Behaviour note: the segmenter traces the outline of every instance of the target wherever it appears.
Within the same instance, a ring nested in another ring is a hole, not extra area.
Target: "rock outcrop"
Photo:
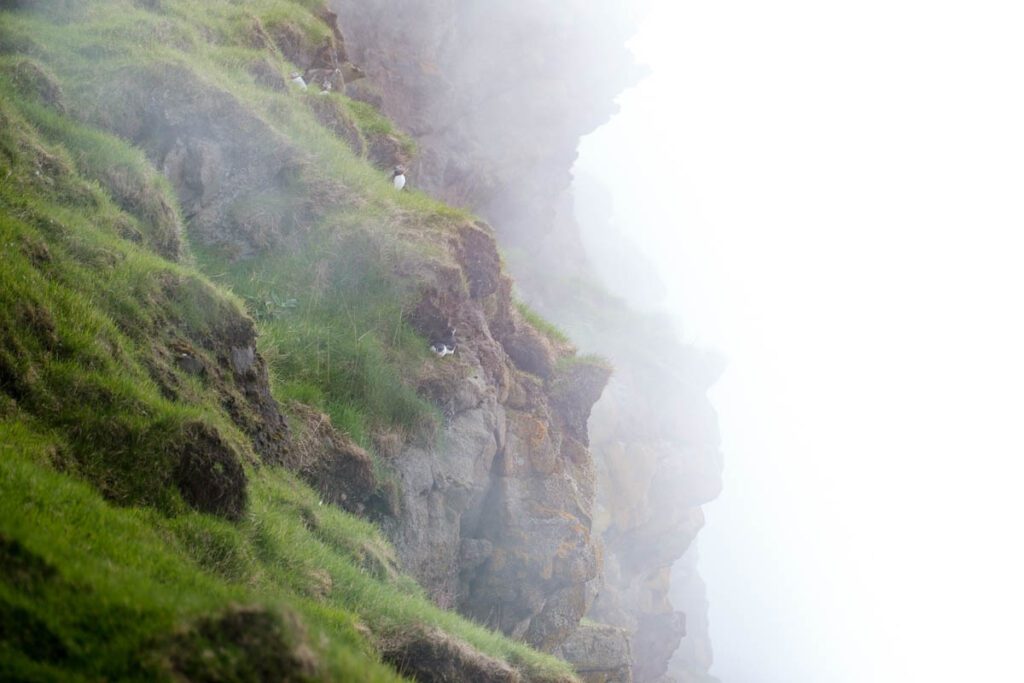
[[[672,565],[684,555],[705,521],[699,506],[715,497],[721,487],[719,441],[714,415],[704,397],[705,386],[665,378],[674,368],[658,362],[656,354],[643,361],[634,353],[626,371],[621,372],[596,410],[592,422],[592,440],[600,465],[598,513],[594,531],[602,536],[606,549],[603,580],[590,617],[628,629],[633,634],[634,674],[637,681],[654,681],[665,672],[668,661],[686,632],[686,618],[670,601]],[[699,377],[697,367],[683,370],[683,377]],[[683,358],[667,347],[661,351],[676,360]]]
[[[568,346],[546,346],[555,359],[545,378],[507,346],[508,340],[538,334],[512,304],[508,279],[500,273],[495,242],[482,225],[468,225],[459,230],[454,252],[460,264],[458,272],[439,269],[421,275],[424,285],[410,321],[427,337],[451,326],[458,330],[458,351],[450,361],[420,377],[421,391],[442,408],[446,420],[438,443],[411,443],[387,460],[397,475],[399,513],[381,522],[393,540],[404,566],[416,576],[440,605],[455,607],[481,622],[548,650],[567,638],[587,609],[586,586],[598,572],[598,552],[590,533],[595,477],[587,446],[585,421],[611,370],[602,363],[575,356]]]
[[[678,562],[673,565],[670,597],[674,604],[687,613],[687,635],[669,661],[667,675],[679,683],[718,683],[717,679],[708,674],[713,662],[713,656],[708,623],[708,603],[703,582],[698,572],[697,563],[698,554],[693,548]]]
[[[584,620],[574,632],[556,651],[558,655],[572,663],[585,683],[629,683],[633,682],[632,671],[633,659],[630,648],[630,633],[624,629]]]

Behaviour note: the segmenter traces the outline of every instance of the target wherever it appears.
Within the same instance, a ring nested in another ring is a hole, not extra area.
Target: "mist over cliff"
[[[686,338],[723,345],[731,363],[710,394],[720,414],[727,463],[723,493],[711,506],[698,544],[708,589],[716,675],[729,681],[909,681],[1009,680],[1021,674],[1012,641],[1023,598],[1017,575],[1024,555],[1007,541],[1020,514],[1020,498],[1008,493],[1004,482],[1020,480],[1021,434],[1012,415],[1020,412],[1022,325],[1008,312],[1021,285],[1018,194],[1024,97],[1006,84],[1020,78],[1022,10],[1010,2],[938,5],[912,0],[822,4],[741,2],[656,2],[631,45],[653,74],[620,97],[621,113],[583,142],[579,164],[604,185],[614,210],[613,233],[635,243],[662,281],[661,306],[676,312]],[[612,242],[605,242],[603,275],[624,281]],[[634,277],[651,302],[659,292]]]

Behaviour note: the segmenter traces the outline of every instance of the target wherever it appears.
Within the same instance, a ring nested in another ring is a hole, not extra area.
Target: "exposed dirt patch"
[[[273,683],[297,683],[313,680],[317,673],[318,664],[312,650],[304,643],[305,633],[297,619],[279,616],[262,607],[233,607],[218,617],[202,618],[187,629],[175,636],[167,649],[166,662],[176,680],[192,683],[225,683],[231,681],[247,681]]]
[[[57,576],[57,570],[42,558],[28,550],[17,539],[10,539],[0,533],[0,573],[5,581],[15,586],[22,592],[30,592],[38,588],[41,583],[48,581]]]
[[[0,645],[9,647],[14,651],[19,651],[38,661],[54,662],[66,658],[68,654],[67,648],[59,636],[38,616],[18,605],[12,604],[0,596]]]
[[[243,429],[250,438],[256,451],[266,462],[278,464],[286,460],[291,444],[291,435],[286,421],[270,391],[268,373],[264,360],[249,347],[234,347],[219,359],[222,365],[226,363],[233,368],[235,385],[241,392],[225,392],[223,405],[237,426]],[[253,359],[251,368],[243,372],[237,372],[239,358],[244,363],[251,355]]]
[[[323,45],[316,45],[313,41],[301,27],[289,22],[281,22],[267,28],[267,32],[283,56],[291,63],[302,66],[313,64],[318,52]]]
[[[51,630],[44,620],[20,606],[0,597],[0,645],[6,645],[41,660],[56,661],[65,658],[68,652],[61,638]],[[57,570],[42,558],[28,550],[17,540],[0,535],[0,582],[6,583],[22,595],[37,593],[47,582],[61,580]]]
[[[325,6],[317,11],[318,18],[326,24],[331,29],[334,40],[332,47],[334,51],[333,55],[326,55],[327,59],[332,59],[337,63],[344,63],[349,61],[345,45],[345,41],[342,33],[339,27],[339,18],[337,14],[329,9]]]
[[[181,256],[181,236],[184,230],[177,213],[158,184],[155,176],[149,177],[132,169],[115,165],[103,167],[96,172],[97,178],[110,193],[112,197],[124,210],[138,219],[145,229],[144,239],[154,251],[171,261],[178,261]]]
[[[260,59],[252,62],[247,66],[247,70],[253,77],[256,83],[275,91],[284,93],[287,89],[287,83],[283,75],[266,59]]]
[[[194,283],[180,283],[168,282],[169,295],[181,300],[190,297],[210,306],[212,310],[219,310],[219,316],[213,326],[188,330],[187,337],[206,353],[191,352],[187,346],[180,345],[171,352],[177,354],[178,366],[184,371],[202,376],[215,384],[222,396],[222,404],[236,425],[250,437],[254,448],[264,461],[277,464],[283,461],[290,446],[290,434],[287,423],[270,391],[268,369],[265,360],[256,350],[256,330],[252,320],[235,309],[221,304],[204,286],[186,286]],[[205,356],[212,356],[215,363],[206,363]]]
[[[551,345],[543,335],[527,324],[521,323],[514,328],[509,334],[503,336],[500,340],[506,352],[518,368],[543,378],[549,378],[553,373],[556,357]]]
[[[380,169],[390,171],[396,166],[408,164],[411,160],[406,152],[402,141],[394,135],[380,134],[369,134],[368,147],[366,154],[368,160]]]
[[[50,311],[41,305],[30,301],[20,301],[15,304],[16,317],[23,330],[30,331],[44,349],[51,352],[57,349],[59,345],[56,324]]]
[[[52,256],[46,243],[37,239],[25,235],[21,240],[21,251],[35,267],[40,268],[52,262]]]
[[[4,69],[11,77],[16,88],[26,97],[40,101],[50,107],[61,113],[65,113],[64,95],[61,86],[55,77],[48,71],[37,63],[28,59],[23,59]],[[0,3],[1,8],[8,3]]]
[[[327,97],[318,97],[311,102],[311,108],[318,121],[335,135],[345,141],[355,153],[361,156],[366,155],[366,144],[356,125],[349,116],[337,98]]]
[[[499,273],[495,291],[495,301],[489,316],[490,329],[493,335],[517,368],[542,378],[548,378],[553,374],[556,359],[556,350],[546,337],[528,323],[513,303],[512,294],[513,283],[510,278]]]
[[[482,298],[497,292],[501,274],[501,263],[494,236],[486,225],[478,221],[459,228],[459,239],[456,249],[457,258],[465,273],[469,284],[470,296],[474,298]]]
[[[194,421],[183,426],[180,436],[179,458],[174,470],[174,480],[186,501],[197,510],[235,520],[241,517],[247,502],[247,479],[239,458],[233,449],[214,428],[202,422]]]
[[[488,656],[474,649],[467,643],[439,630],[420,626],[404,632],[393,634],[379,639],[378,644],[383,660],[393,666],[402,674],[422,683],[517,683],[523,680],[522,676],[506,663]]]
[[[363,513],[373,497],[377,484],[373,470],[373,464],[369,454],[348,437],[334,428],[329,417],[301,403],[293,402],[288,405],[288,412],[294,416],[301,426],[285,463],[286,467],[298,473],[323,496],[323,500],[354,513]]]

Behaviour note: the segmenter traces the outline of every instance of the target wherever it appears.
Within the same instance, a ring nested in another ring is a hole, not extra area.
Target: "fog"
[[[1019,646],[1024,599],[1021,537],[1024,386],[1023,279],[1020,231],[1024,225],[1024,73],[1023,15],[1013,2],[853,2],[653,1],[631,47],[652,75],[620,98],[621,113],[581,144],[576,178],[607,187],[620,235],[649,259],[663,284],[661,296],[641,277],[631,300],[672,314],[685,340],[725,351],[731,365],[712,392],[722,425],[726,491],[706,509],[709,521],[700,538],[701,568],[708,587],[716,676],[729,683],[1020,680]],[[596,243],[588,236],[595,264],[617,288],[630,279],[617,270],[614,245]],[[586,238],[587,212],[578,208]]]

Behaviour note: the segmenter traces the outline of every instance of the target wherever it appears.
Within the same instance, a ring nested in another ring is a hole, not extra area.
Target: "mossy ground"
[[[185,0],[21,3],[22,9],[0,13],[0,439],[0,680],[154,680],[204,671],[209,680],[249,680],[284,668],[312,680],[399,680],[379,659],[368,634],[430,623],[540,677],[568,676],[567,666],[433,606],[412,581],[395,570],[391,550],[374,527],[326,504],[289,473],[260,463],[252,442],[225,408],[225,397],[239,390],[226,379],[187,373],[169,361],[168,350],[185,347],[212,367],[212,347],[255,314],[263,335],[258,348],[272,363],[278,398],[296,398],[328,411],[339,425],[367,444],[374,429],[428,433],[437,415],[405,379],[426,358],[425,343],[402,320],[409,293],[392,266],[397,258],[443,258],[431,241],[465,216],[419,193],[394,193],[386,176],[314,119],[307,95],[259,85],[247,66],[263,59],[284,75],[293,67],[268,36],[283,31],[312,46],[330,34],[313,13],[319,1],[191,2]],[[328,183],[344,188],[344,199],[284,251],[241,261],[215,248],[190,246],[173,191],[143,153],[116,137],[127,75],[173,68],[226,94],[304,155],[296,193]],[[199,511],[175,480],[182,439],[213,434],[224,460],[211,462],[212,473],[233,462],[243,476],[241,500],[229,510]],[[385,120],[364,106],[335,95],[365,135],[393,132]],[[248,662],[255,650],[269,656]],[[255,643],[246,628],[262,632]]]

